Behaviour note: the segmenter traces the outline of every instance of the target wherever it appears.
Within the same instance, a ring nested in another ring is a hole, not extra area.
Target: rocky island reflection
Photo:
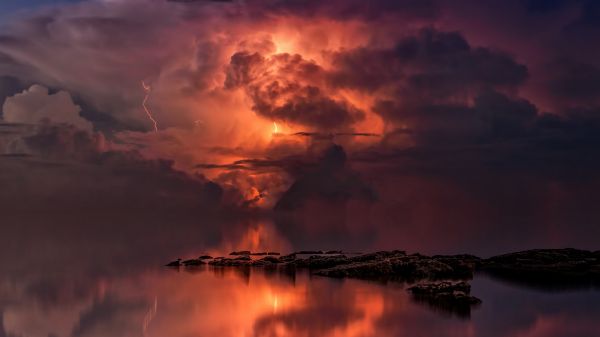
[[[230,337],[253,336],[475,336],[522,337],[545,336],[598,336],[600,332],[596,319],[600,313],[600,292],[595,288],[573,289],[559,291],[518,286],[479,275],[472,281],[472,294],[482,299],[484,303],[472,311],[470,317],[461,317],[412,300],[402,283],[389,282],[385,283],[346,279],[342,280],[315,276],[300,270],[293,272],[275,268],[249,268],[201,266],[192,268],[166,268],[161,266],[165,256],[189,252],[210,234],[200,230],[194,221],[180,223],[181,230],[173,233],[170,241],[159,240],[165,218],[130,219],[128,230],[121,228],[120,237],[115,237],[113,226],[119,227],[107,216],[88,220],[105,223],[91,226],[95,231],[77,231],[77,219],[62,218],[60,223],[46,222],[39,228],[40,219],[19,219],[20,226],[2,228],[2,271],[0,294],[2,321],[0,337],[125,336],[219,336]],[[250,245],[256,237],[242,234],[241,239]],[[144,227],[144,240],[135,240]],[[18,255],[15,245],[23,248]]]
[[[78,294],[79,289],[65,287],[52,302],[42,303],[32,297],[17,304],[5,303],[3,336],[276,336],[586,336],[597,335],[600,331],[595,319],[600,311],[599,292],[547,293],[514,288],[482,277],[474,280],[474,291],[486,300],[484,305],[474,311],[470,319],[458,318],[416,303],[409,298],[400,284],[381,284],[356,280],[334,280],[302,273],[291,274],[259,269],[219,268],[204,266],[184,271],[172,270],[157,270],[145,272],[131,277],[100,281],[93,285],[86,295]]]

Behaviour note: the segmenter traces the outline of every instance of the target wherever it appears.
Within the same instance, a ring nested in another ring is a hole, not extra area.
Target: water
[[[575,290],[564,292],[547,292],[517,287],[480,276],[473,281],[473,294],[481,298],[484,304],[472,311],[470,318],[463,317],[413,301],[406,292],[402,284],[332,279],[314,276],[304,272],[293,273],[264,269],[218,268],[205,266],[192,269],[155,268],[121,277],[68,281],[50,276],[33,284],[5,282],[2,287],[3,329],[0,336],[166,336],[177,337],[200,336],[425,336],[600,336],[600,292],[593,290]]]
[[[294,273],[276,269],[213,268],[208,266],[192,269],[171,269],[160,266],[174,257],[198,256],[198,248],[209,236],[217,242],[228,235],[219,235],[218,230],[226,227],[195,221],[154,217],[126,219],[128,227],[104,214],[95,217],[71,215],[59,217],[38,214],[19,218],[4,217],[5,222],[0,227],[0,337],[172,337],[217,336],[221,337],[336,336],[393,336],[552,337],[556,336],[583,337],[600,336],[600,291],[591,288],[549,290],[508,283],[479,274],[472,282],[472,294],[484,302],[466,317],[413,301],[402,284],[323,278],[301,271]],[[177,220],[177,231],[168,222]],[[114,217],[123,220],[123,214]],[[216,233],[207,233],[207,228]]]

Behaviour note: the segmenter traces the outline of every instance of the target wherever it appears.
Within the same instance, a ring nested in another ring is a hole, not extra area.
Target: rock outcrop
[[[480,300],[470,295],[470,285],[463,281],[471,279],[476,271],[484,272],[492,276],[537,287],[556,286],[564,287],[596,285],[600,284],[600,251],[590,251],[566,248],[568,249],[537,249],[501,255],[485,259],[472,255],[439,255],[429,256],[418,254],[408,254],[404,251],[396,250],[362,254],[339,254],[340,251],[300,251],[287,255],[269,252],[252,253],[248,251],[232,252],[230,258],[203,256],[199,258],[182,261],[178,259],[166,265],[172,267],[202,265],[207,259],[209,265],[220,267],[276,267],[281,266],[293,271],[297,268],[307,269],[317,275],[340,278],[352,278],[397,281],[413,284],[408,290],[416,300],[443,311],[464,316],[469,316],[471,306],[479,304]]]
[[[181,259],[176,259],[178,260],[172,261],[170,262],[165,265],[165,266],[170,267],[177,267],[181,266]]]
[[[480,270],[496,277],[536,287],[575,287],[600,284],[600,252],[566,248],[564,249],[539,249],[523,251],[496,256],[481,261]]]
[[[229,254],[229,255],[233,256],[240,255],[250,255],[251,253],[251,251],[234,251]]]
[[[447,279],[471,279],[477,263],[466,262],[452,256],[441,256],[431,257],[418,254],[407,255],[404,251],[393,251],[361,255],[348,259],[343,263],[339,263],[335,266],[317,271],[316,274],[324,276],[335,277],[342,277],[392,279],[401,281],[412,282],[424,279],[434,280]]]
[[[186,266],[197,266],[205,264],[205,263],[203,260],[199,259],[189,259],[184,261],[183,260],[183,265]]]
[[[417,284],[407,289],[417,302],[424,303],[435,309],[463,317],[470,317],[471,307],[481,304],[481,300],[470,295],[471,286],[466,281],[456,282],[443,281],[441,282],[428,282]]]

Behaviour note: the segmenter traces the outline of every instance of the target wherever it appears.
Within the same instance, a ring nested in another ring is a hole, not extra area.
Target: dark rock
[[[418,284],[407,289],[413,295],[413,299],[419,302],[424,303],[435,309],[454,314],[463,317],[470,317],[471,307],[477,305],[481,304],[481,300],[470,295],[471,286],[465,282],[453,282],[445,281],[443,282],[431,282]]]
[[[249,255],[258,256],[263,256],[267,255],[267,252],[255,252],[257,253],[252,253]]]
[[[349,262],[347,257],[344,255],[324,256],[318,255],[313,255],[306,259],[296,259],[288,263],[289,264],[297,267],[313,269],[315,270],[334,267],[340,265],[346,264]]]
[[[288,255],[282,256],[279,258],[281,262],[290,262],[296,260],[296,254],[294,253]]]
[[[199,259],[190,259],[188,260],[183,261],[183,265],[188,266],[198,266],[206,263]]]
[[[449,259],[444,257],[440,257],[434,258],[417,254],[407,255],[402,251],[393,251],[391,252],[380,252],[362,255],[350,258],[346,264],[340,263],[336,266],[329,268],[317,271],[319,275],[334,277],[346,277],[388,279],[411,282],[423,279],[437,280],[444,279],[467,279],[472,278],[474,269],[473,265],[466,263],[459,263],[453,258]]]
[[[276,256],[282,255],[278,252],[268,252],[267,255],[278,255]]]
[[[264,261],[272,263],[280,263],[280,259],[274,256],[267,256],[263,258],[262,257],[261,261]]]
[[[244,256],[240,256],[235,258],[227,258],[215,259],[209,262],[208,264],[214,266],[246,266],[251,265],[253,261],[252,260],[249,256],[245,255]]]
[[[320,255],[325,253],[323,251],[309,250],[302,250],[304,251],[299,251],[292,254],[303,255]]]
[[[594,252],[569,248],[563,249],[539,249],[523,251],[495,256],[481,261],[480,269],[493,276],[529,286],[545,288],[554,288],[585,287],[600,283],[600,257]]]
[[[177,259],[177,260],[170,262],[167,264],[166,265],[166,266],[173,267],[179,267],[181,264],[181,259]]]
[[[459,255],[436,255],[431,258],[433,258],[452,267],[454,276],[456,278],[471,278],[474,270],[478,268],[481,264],[482,259],[476,256],[468,254],[463,254]]]
[[[339,265],[334,267],[316,271],[316,274],[323,276],[342,278],[344,277],[359,278],[381,278],[390,276],[393,272],[391,264],[389,260],[383,260],[379,261],[375,260],[374,261],[364,262],[359,262]]]
[[[211,259],[213,259],[213,257],[209,255],[203,255],[199,257],[200,260]]]
[[[382,260],[387,258],[394,257],[398,257],[405,256],[407,252],[398,250],[392,251],[382,251],[355,256],[349,259],[350,262],[362,262]]]
[[[441,281],[443,282],[430,282],[420,283],[409,288],[407,290],[413,294],[420,295],[435,295],[445,293],[461,292],[466,294],[470,294],[471,287],[468,283],[463,281],[457,282]]]
[[[325,254],[340,254],[344,253],[340,250],[329,250],[331,251],[326,251]]]
[[[252,265],[255,266],[270,266],[275,265],[280,263],[280,262],[279,258],[272,256],[265,256],[265,257],[259,260],[257,260],[253,261]]]
[[[234,251],[229,254],[230,255],[234,255],[232,256],[239,255],[249,255],[252,253],[249,251]]]

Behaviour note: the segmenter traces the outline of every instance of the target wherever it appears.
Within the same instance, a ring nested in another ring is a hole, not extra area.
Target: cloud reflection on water
[[[470,320],[458,319],[413,302],[400,284],[383,284],[354,280],[338,280],[311,276],[305,272],[291,273],[281,270],[202,267],[192,269],[159,269],[97,283],[90,292],[77,298],[60,298],[55,304],[44,306],[34,297],[28,296],[19,285],[9,296],[6,285],[3,286],[3,298],[13,300],[3,301],[4,336],[217,336],[231,337],[252,336],[323,336],[327,337],[376,336],[494,336],[502,337],[573,336],[590,336],[600,332],[600,327],[594,319],[600,310],[598,292],[574,292],[553,294],[512,287],[484,278],[476,279],[473,291],[484,299],[482,307],[474,312]],[[156,303],[155,316],[147,323],[146,316]]]

